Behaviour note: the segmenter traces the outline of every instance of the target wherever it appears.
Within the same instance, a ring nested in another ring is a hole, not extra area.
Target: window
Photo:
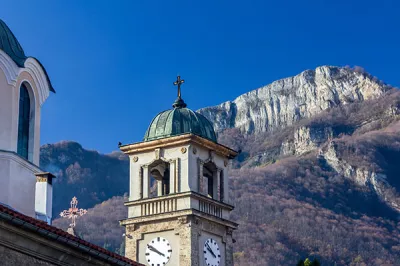
[[[170,193],[170,170],[169,163],[160,160],[155,162],[154,162],[149,166],[150,174],[150,183],[149,181],[150,188],[149,198],[155,197],[167,195]]]
[[[217,192],[217,181],[216,183],[217,168],[215,164],[211,162],[209,162],[203,165],[203,174],[204,186],[203,193],[209,197],[210,198],[217,199],[217,196],[215,192]]]
[[[30,113],[31,107],[29,93],[27,88],[25,84],[22,84],[20,88],[19,112],[18,129],[18,134],[17,153],[24,158],[28,160],[29,149],[30,117]]]

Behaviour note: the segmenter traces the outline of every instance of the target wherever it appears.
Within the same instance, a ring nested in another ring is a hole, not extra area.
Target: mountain
[[[217,132],[227,128],[237,128],[246,133],[257,133],[269,131],[291,125],[302,119],[311,117],[326,109],[354,102],[377,98],[391,88],[370,75],[359,67],[352,69],[348,67],[341,68],[339,67],[323,66],[312,70],[307,70],[296,76],[279,80],[268,85],[241,95],[233,101],[228,101],[217,106],[200,109],[199,112],[206,116],[209,120],[214,121],[214,125]]]
[[[64,209],[69,208],[69,203],[74,195],[77,197],[81,208],[89,208],[95,205],[111,198],[117,195],[121,196],[128,191],[129,185],[129,171],[128,158],[120,152],[116,152],[106,155],[100,154],[96,151],[88,150],[84,149],[80,144],[72,141],[62,141],[55,144],[46,144],[41,147],[40,156],[40,166],[56,175],[53,188],[53,210],[54,216],[58,215]]]
[[[300,258],[316,257],[325,265],[400,265],[400,91],[385,84],[359,68],[322,66],[314,70],[307,70],[294,77],[283,79],[239,97],[233,101],[198,110],[213,122],[218,133],[219,142],[242,151],[232,165],[229,183],[236,207],[231,217],[241,225],[235,235],[235,265],[295,265]],[[77,229],[82,237],[113,250],[119,251],[122,238],[117,219],[126,216],[123,204],[123,195],[127,190],[129,166],[126,157],[120,153],[105,155],[83,149],[79,144],[70,141],[42,146],[41,166],[59,175],[54,184],[54,210],[66,208],[71,197],[76,194],[82,206],[90,208],[86,217],[82,217]],[[67,222],[57,218],[53,224],[65,229]]]

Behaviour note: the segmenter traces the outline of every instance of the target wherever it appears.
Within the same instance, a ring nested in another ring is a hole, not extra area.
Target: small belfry
[[[181,96],[181,86],[184,82],[179,75],[174,83],[178,89],[178,96],[173,105],[173,109],[167,110],[160,113],[152,120],[142,142],[119,146],[121,150],[130,157],[130,178],[129,199],[125,204],[128,208],[128,218],[120,222],[126,228],[125,239],[125,256],[144,264],[152,266],[166,265],[181,266],[233,266],[233,244],[232,233],[238,225],[229,219],[229,214],[234,208],[229,197],[228,176],[229,161],[236,156],[237,152],[218,143],[216,135],[211,122],[202,115],[189,109]]]

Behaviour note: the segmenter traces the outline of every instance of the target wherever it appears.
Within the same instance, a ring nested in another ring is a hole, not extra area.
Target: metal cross
[[[181,90],[180,88],[181,84],[185,83],[184,82],[183,78],[182,81],[180,77],[178,74],[177,79],[173,84],[178,86],[178,98],[181,98]]]
[[[70,204],[71,207],[67,210],[62,211],[60,214],[61,217],[65,218],[72,219],[72,221],[70,225],[70,228],[74,228],[76,225],[76,219],[78,216],[82,216],[87,213],[87,210],[85,209],[78,209],[77,207],[78,201],[76,197],[74,196],[71,201]]]

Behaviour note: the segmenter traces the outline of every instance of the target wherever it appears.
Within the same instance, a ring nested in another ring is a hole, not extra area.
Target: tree
[[[316,259],[315,258],[312,262],[309,258],[307,258],[303,261],[304,260],[300,260],[297,264],[297,266],[320,266],[320,262]]]

